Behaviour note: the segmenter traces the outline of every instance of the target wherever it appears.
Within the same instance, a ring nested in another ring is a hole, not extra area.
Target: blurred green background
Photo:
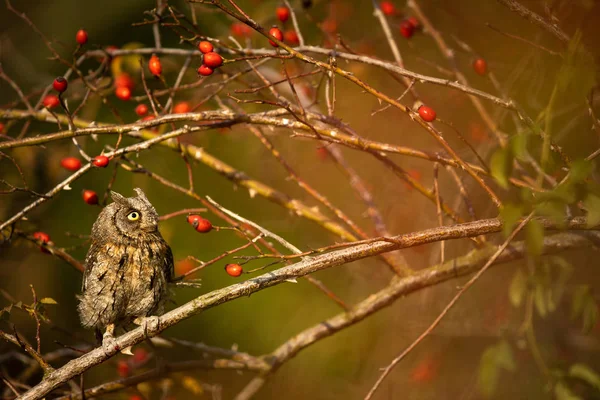
[[[513,345],[518,371],[502,373],[494,398],[549,399],[544,379],[518,333],[524,310],[512,308],[508,298],[508,284],[520,263],[492,269],[466,295],[432,335],[392,372],[375,398],[438,399],[442,398],[483,399],[477,383],[481,354],[504,337]],[[379,370],[421,333],[453,296],[462,279],[417,292],[362,322],[312,346],[283,366],[256,397],[262,399],[321,399],[362,398],[379,375]],[[456,52],[457,66],[475,87],[495,94],[493,84],[472,72],[473,54],[461,51],[455,39],[465,42],[480,56],[485,58],[506,92],[536,118],[546,106],[564,59],[493,31],[485,23],[557,51],[565,49],[555,38],[493,1],[422,1],[418,4]],[[168,330],[164,335],[227,348],[234,346],[255,355],[266,354],[294,335],[342,310],[304,279],[297,284],[281,285],[209,310]],[[85,2],[59,0],[51,2],[12,1],[13,6],[26,14],[66,58],[73,51],[75,31],[84,27],[89,35],[89,49],[138,42],[149,48],[154,44],[150,26],[133,27],[154,4],[148,0]],[[53,323],[91,342],[93,335],[79,327],[75,296],[80,291],[81,275],[69,265],[38,251],[32,243],[20,240],[0,247],[0,288],[16,300],[31,303],[30,283],[41,297],[52,297],[59,305],[47,307]],[[578,29],[594,64],[587,67],[588,77],[572,76],[573,86],[557,101],[553,136],[573,158],[586,156],[598,146],[598,135],[592,131],[585,101],[597,72],[600,5],[594,1],[550,1],[561,27],[572,36]],[[193,164],[195,191],[279,234],[303,250],[328,245],[341,239],[259,196],[252,198],[249,193],[203,165]],[[87,250],[86,241],[73,235],[88,235],[100,209],[81,202],[81,189],[93,189],[103,194],[114,170],[95,169],[51,201],[36,209],[18,226],[25,231],[46,231],[57,245],[82,261]],[[397,234],[437,226],[436,208],[366,154],[344,149],[344,156],[368,184],[391,232]],[[314,207],[317,203],[288,179],[285,170],[247,129],[240,127],[196,133],[185,138],[244,173]],[[437,144],[399,111],[391,109],[370,116],[381,107],[378,101],[342,79],[337,80],[336,116],[367,138],[437,152]],[[318,142],[290,137],[291,132],[282,130],[265,131],[297,173],[373,235],[373,229],[364,207],[335,163],[318,157]],[[0,9],[0,60],[6,73],[28,94],[40,89],[64,72],[32,29],[5,8]],[[389,47],[373,14],[372,1],[317,1],[307,13],[298,14],[308,44],[321,45],[325,41],[313,21],[335,20],[348,47],[391,61]],[[535,318],[538,340],[549,365],[559,367],[581,361],[600,369],[600,327],[585,336],[568,317],[569,303],[565,300],[554,314],[545,319]],[[436,109],[440,118],[453,124],[487,158],[496,144],[466,95],[444,87],[416,84],[421,99]],[[189,255],[205,261],[245,243],[230,230],[197,234],[182,216],[161,223],[161,232],[170,244],[177,262]],[[370,259],[324,271],[314,275],[350,305],[385,286],[393,276],[379,259]],[[47,191],[70,174],[59,167],[61,157],[78,154],[70,141],[58,141],[43,147],[28,147],[7,152],[20,164],[33,191]],[[446,77],[437,67],[451,68],[429,35],[418,32],[409,42],[398,34],[400,16],[389,20],[407,68],[427,75]],[[113,190],[132,197],[134,187],[142,187],[161,215],[201,204],[148,178],[118,170]],[[223,386],[223,399],[232,398],[254,374],[225,371],[193,371],[174,376],[172,396],[189,399],[193,395],[181,384],[183,375]],[[187,186],[186,167],[179,154],[157,146],[135,160],[182,186]],[[230,257],[193,276],[202,279],[201,289],[177,289],[175,303],[179,305],[203,293],[237,282],[222,271]],[[593,251],[565,252],[564,256],[575,268],[570,287],[584,282],[598,289],[600,277]],[[380,69],[338,60],[338,64],[392,97],[398,97],[405,89]],[[201,33],[227,41],[232,20],[206,6],[196,5],[198,24]],[[238,4],[265,27],[274,24],[277,1],[246,1]],[[415,270],[439,261],[439,245],[428,245],[401,252]],[[421,160],[392,156],[403,168],[419,174],[425,186],[432,186],[432,164]],[[0,196],[0,220],[5,220],[32,200],[26,193]],[[480,189],[465,179],[479,218],[495,217],[497,213]],[[86,387],[117,378],[115,359],[86,373]],[[113,115],[94,98],[80,113],[81,118],[115,123]],[[43,352],[60,347],[55,341],[75,345],[73,337],[42,327]],[[441,170],[440,181],[444,198],[465,213],[450,175]],[[10,320],[33,342],[36,328],[31,319],[13,312]],[[184,58],[163,56],[162,60],[167,82],[173,83]],[[515,133],[510,115],[486,102],[485,106],[508,134]],[[174,100],[195,104],[210,91],[207,87],[179,92]],[[80,139],[88,154],[99,154],[104,144],[114,144],[114,138]],[[109,97],[127,123],[135,121],[134,104]],[[170,361],[202,357],[182,348],[159,350]],[[163,47],[192,48],[169,29],[163,28]],[[321,99],[314,109],[326,113],[322,87],[317,87],[318,78],[311,78],[305,90]],[[18,183],[15,168],[5,159],[0,159],[0,178]],[[7,82],[0,81],[0,104],[3,108],[17,98]],[[443,128],[451,144],[468,160],[473,157],[449,128]],[[471,248],[466,242],[450,243],[447,257],[458,256]],[[78,104],[84,92],[81,84],[69,88],[72,104]],[[57,131],[52,125],[32,124],[31,135]],[[280,61],[274,60],[264,70],[271,77],[280,76]],[[522,1],[528,7],[543,15],[545,1]],[[193,62],[183,82],[195,82],[198,60]],[[257,33],[250,39],[255,47],[269,46]],[[150,398],[162,398],[159,385],[151,385]],[[188,14],[188,4],[178,1],[168,3]],[[16,350],[14,346],[0,342],[0,354]],[[402,1],[394,1],[400,11],[412,14]],[[303,63],[287,62],[299,71],[308,71]],[[236,64],[222,67],[229,74],[241,68]],[[217,103],[212,100],[200,109],[217,109]],[[108,398],[126,398],[132,393],[125,391]],[[269,108],[249,105],[248,112]],[[139,81],[134,95],[144,94]],[[209,214],[214,225],[226,225]],[[8,304],[6,298],[0,298],[1,308]],[[248,269],[266,264],[255,261]],[[10,132],[19,132],[19,123]],[[403,102],[412,107],[408,96]]]

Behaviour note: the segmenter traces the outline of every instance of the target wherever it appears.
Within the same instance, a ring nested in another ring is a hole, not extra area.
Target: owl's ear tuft
[[[127,199],[123,196],[120,194],[113,191],[111,191],[111,196],[114,202],[115,202],[122,205],[127,205]]]
[[[138,197],[147,203],[150,204],[150,203],[145,194],[140,188],[135,188],[134,190],[138,195]]]

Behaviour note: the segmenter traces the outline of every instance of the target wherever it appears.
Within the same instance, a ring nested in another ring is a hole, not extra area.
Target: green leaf
[[[532,219],[527,225],[525,229],[526,237],[526,246],[528,253],[532,256],[536,257],[541,255],[543,250],[544,229],[542,225],[538,220]]]
[[[491,397],[495,391],[498,383],[499,371],[492,353],[493,353],[493,348],[488,348],[483,354],[480,363],[478,374],[478,386],[481,393],[486,397]]]
[[[594,166],[592,162],[583,159],[573,160],[569,172],[569,176],[568,181],[574,183],[579,183],[584,181],[590,175],[594,168]]]
[[[512,163],[513,159],[512,155],[509,150],[510,149],[502,148],[496,151],[492,156],[490,161],[490,165],[491,175],[502,188],[508,189],[509,185],[509,178],[511,174],[512,170]]]
[[[505,237],[508,237],[512,232],[518,221],[523,215],[523,209],[521,206],[509,203],[504,204],[500,211],[499,218],[504,222],[503,227],[503,233]]]
[[[588,228],[594,227],[600,224],[600,198],[594,194],[588,194],[584,200],[583,205],[587,212],[587,224]]]
[[[511,304],[515,307],[519,307],[522,303],[527,287],[527,279],[525,275],[519,267],[515,273],[509,287],[509,297]]]
[[[547,303],[546,292],[544,288],[541,284],[536,284],[534,292],[534,303],[539,314],[543,319],[547,315],[548,311]]]
[[[574,289],[572,299],[571,315],[571,319],[576,319],[581,315],[585,305],[586,300],[589,295],[590,287],[587,285],[579,285]]]
[[[600,376],[595,371],[585,364],[575,364],[570,367],[569,371],[569,375],[575,378],[581,379],[596,389],[600,391]]]
[[[514,371],[516,368],[516,364],[514,360],[512,349],[510,345],[507,341],[503,340],[496,345],[496,357],[497,365],[509,371]]]
[[[494,393],[497,386],[501,368],[512,372],[516,369],[516,365],[511,348],[508,342],[503,340],[487,348],[482,355],[478,375],[478,385],[480,390],[484,396],[489,397]]]
[[[558,382],[554,387],[554,391],[556,400],[582,400],[582,399],[573,393],[567,385],[563,382]]]
[[[524,161],[528,159],[529,154],[527,148],[529,135],[524,133],[513,135],[510,139],[509,145],[513,155],[519,160]]]
[[[39,302],[43,304],[50,304],[54,305],[58,304],[53,298],[45,297],[47,298],[42,298]]]

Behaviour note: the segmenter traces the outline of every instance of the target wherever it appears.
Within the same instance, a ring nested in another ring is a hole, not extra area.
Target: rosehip
[[[160,76],[162,72],[162,66],[159,57],[155,55],[152,55],[149,61],[149,62],[148,66],[151,73],[155,76]]]
[[[68,83],[66,79],[65,78],[61,76],[62,77],[57,77],[53,82],[53,88],[60,93],[62,93],[67,90]]]
[[[413,16],[412,16],[408,18],[407,17],[407,21],[412,25],[415,30],[418,29],[420,29],[421,26],[418,20]]]
[[[38,231],[33,233],[33,238],[39,241],[43,244],[46,244],[50,242],[50,237],[47,233]],[[41,246],[40,249],[43,253],[51,253],[43,246]]]
[[[473,63],[473,67],[476,73],[482,76],[486,74],[487,70],[487,62],[482,58],[477,58]]]
[[[279,6],[281,7],[277,7],[276,11],[276,15],[278,19],[282,22],[286,22],[288,20],[290,16],[290,12],[288,8],[284,6]]]
[[[203,57],[203,64],[212,69],[219,67],[223,64],[223,58],[218,54],[214,52],[208,52],[210,53],[206,53]]]
[[[124,86],[120,86],[115,89],[115,96],[124,101],[126,101],[130,100],[131,96],[131,91],[128,87]]]
[[[148,112],[149,110],[147,105],[143,104],[138,104],[135,109],[136,114],[141,117],[145,116]]]
[[[408,39],[411,38],[414,33],[415,28],[408,20],[404,20],[400,25],[400,31],[401,35]]]
[[[47,94],[44,98],[42,102],[44,106],[50,109],[53,108],[57,107],[60,103],[59,98],[55,95],[51,94]]]
[[[201,216],[194,214],[192,214],[187,217],[187,222],[191,224],[194,228],[197,231],[201,233],[206,233],[211,231],[212,229],[212,224],[208,220],[201,217]]]
[[[79,45],[84,45],[87,43],[88,39],[88,35],[86,31],[82,29],[76,32],[76,40]]]
[[[3,123],[0,123],[0,134],[2,134],[4,130],[5,126]]]
[[[213,52],[214,48],[212,44],[210,42],[206,41],[201,41],[198,46],[198,49],[204,54],[208,53]]]
[[[133,361],[136,363],[140,364],[144,362],[148,359],[148,354],[146,350],[142,348],[139,348],[134,351],[133,357]]]
[[[96,192],[91,190],[83,190],[82,195],[84,202],[90,205],[94,205],[98,204],[98,196]]]
[[[390,1],[382,1],[380,4],[380,8],[382,12],[386,15],[390,16],[395,14],[395,9],[394,4]]]
[[[76,171],[80,169],[82,165],[81,161],[77,158],[73,157],[66,157],[61,160],[61,166],[66,169],[70,171]]]
[[[201,65],[198,69],[197,71],[199,75],[206,76],[212,75],[214,71],[209,67],[205,65]]]
[[[427,106],[423,105],[419,107],[418,112],[420,116],[423,120],[427,122],[431,122],[435,120],[436,118],[436,112],[431,108]]]
[[[234,36],[245,37],[250,37],[252,33],[252,29],[248,26],[247,25],[240,22],[236,22],[231,25],[231,32]]]
[[[180,102],[176,104],[173,109],[173,113],[179,114],[180,113],[186,113],[190,112],[191,108],[188,102]]]
[[[281,31],[278,27],[272,27],[269,31],[269,35],[273,36],[275,38],[280,41],[283,41],[283,35]],[[269,43],[274,47],[278,47],[278,44],[269,39]]]
[[[119,360],[117,364],[117,372],[119,376],[124,378],[129,376],[131,371],[131,369],[129,365],[126,361],[122,360]]]
[[[292,45],[298,45],[299,43],[299,38],[297,34],[294,30],[289,30],[284,33],[284,41]]]
[[[133,90],[135,85],[133,80],[129,74],[125,73],[121,73],[116,77],[114,81],[114,85],[116,88],[121,87],[126,87],[130,89],[131,90]]]
[[[238,264],[227,264],[225,267],[226,273],[233,277],[238,277],[242,274],[243,270],[242,266]]]
[[[109,159],[107,156],[103,155],[97,155],[92,162],[94,166],[101,168],[105,168],[109,163]]]

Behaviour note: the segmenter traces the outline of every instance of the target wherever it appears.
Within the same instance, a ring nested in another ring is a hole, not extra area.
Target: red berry
[[[234,36],[243,37],[250,37],[252,33],[252,29],[248,26],[247,25],[240,22],[236,22],[231,25],[231,32]]]
[[[400,25],[400,31],[401,35],[408,39],[411,38],[414,33],[415,28],[408,20],[404,20]]]
[[[76,34],[76,40],[79,45],[84,45],[87,43],[88,39],[88,35],[86,31],[82,29],[80,29]]]
[[[288,20],[290,16],[290,12],[288,8],[284,6],[279,6],[281,7],[277,7],[276,11],[276,15],[278,19],[282,22],[286,22]]]
[[[233,277],[239,277],[243,272],[243,267],[238,264],[227,264],[225,267],[226,273]]]
[[[208,53],[213,52],[214,48],[212,44],[210,42],[206,41],[201,41],[198,46],[198,49],[204,54]]]
[[[210,53],[206,53],[203,57],[203,64],[212,69],[219,67],[223,64],[223,58],[218,54],[214,52],[208,52]]]
[[[211,231],[212,229],[212,224],[208,220],[201,217],[201,216],[194,214],[192,214],[187,217],[188,224],[189,222],[195,229],[197,231],[201,233],[207,233]]]
[[[43,244],[46,244],[50,242],[50,237],[47,233],[38,231],[33,233],[33,238],[39,241]],[[41,246],[40,249],[43,253],[51,253],[43,246]]]
[[[276,27],[272,27],[269,31],[269,35],[273,36],[275,38],[280,41],[283,41],[283,35],[282,31],[278,28]],[[274,42],[271,40],[269,40],[269,43],[274,47],[278,47],[278,44]]]
[[[98,197],[96,192],[91,190],[84,190],[82,193],[83,200],[88,204],[90,205],[94,205],[98,204]]]
[[[149,62],[148,66],[151,73],[155,76],[160,76],[162,72],[162,66],[159,57],[155,55],[152,55],[149,61]]]
[[[197,266],[196,265],[192,260],[186,258],[177,262],[175,265],[175,271],[178,276],[183,275],[187,273]]]
[[[42,102],[44,106],[50,109],[53,108],[57,107],[60,103],[59,98],[55,95],[51,94],[47,94],[44,98]]]
[[[124,378],[129,376],[131,371],[131,369],[129,365],[126,361],[122,360],[119,360],[117,364],[117,372],[119,376]]]
[[[427,106],[423,105],[419,107],[418,112],[420,116],[423,120],[427,122],[431,122],[435,120],[436,118],[436,112],[431,108]]]
[[[482,58],[477,58],[473,63],[473,67],[476,73],[482,76],[486,74],[487,70],[487,62]]]
[[[129,74],[125,73],[121,73],[115,78],[114,83],[115,88],[122,87],[126,87],[130,89],[131,90],[133,90],[135,85],[133,80]]]
[[[206,76],[213,74],[214,70],[209,67],[205,65],[201,65],[198,69],[197,71],[199,75]]]
[[[53,82],[53,88],[57,91],[61,93],[64,93],[62,92],[66,91],[68,84],[67,80],[63,77],[57,77]]]
[[[299,38],[297,34],[294,30],[289,30],[284,33],[284,41],[292,45],[298,45],[299,43]]]
[[[66,169],[70,171],[76,171],[80,169],[82,165],[81,161],[77,158],[73,157],[66,157],[61,160],[61,166]]]
[[[145,116],[148,112],[149,110],[147,105],[143,104],[138,104],[135,109],[136,114],[141,117]]]
[[[50,242],[50,237],[47,233],[38,231],[38,232],[33,233],[33,238],[42,242],[42,243],[46,243]]]
[[[420,29],[421,26],[418,20],[413,16],[412,16],[408,18],[407,17],[407,21],[412,25],[415,30],[418,29]]]
[[[124,101],[126,101],[130,100],[131,96],[131,91],[128,87],[124,86],[120,86],[115,89],[115,95],[120,99]]]
[[[173,109],[173,113],[179,114],[180,113],[186,113],[190,112],[191,108],[189,104],[190,103],[183,101],[185,102],[180,102],[175,105]]]
[[[131,395],[128,400],[144,400],[141,396],[134,394],[135,395]]]
[[[156,117],[153,115],[148,115],[143,118],[142,117],[142,121],[150,121],[155,119]]]
[[[394,4],[390,1],[382,1],[380,4],[380,8],[382,12],[386,15],[390,16],[395,14],[396,11],[395,8]]]
[[[145,349],[141,348],[139,348],[134,351],[133,357],[133,361],[136,363],[140,364],[144,362],[148,359],[148,353]]]
[[[4,130],[5,126],[3,123],[0,123],[0,134],[2,134]]]
[[[94,166],[101,168],[105,168],[109,163],[109,159],[107,156],[103,155],[97,155],[92,162]]]

